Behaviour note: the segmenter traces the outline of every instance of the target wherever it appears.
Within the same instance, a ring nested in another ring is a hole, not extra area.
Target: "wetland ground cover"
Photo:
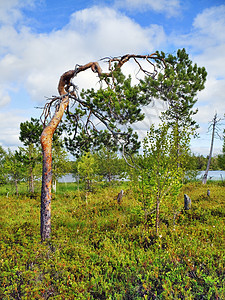
[[[155,229],[150,223],[146,226],[142,209],[136,198],[127,184],[98,188],[95,192],[87,194],[83,191],[75,191],[75,184],[59,184],[58,193],[53,195],[52,206],[52,240],[48,243],[40,243],[39,225],[40,195],[31,197],[22,191],[18,197],[13,195],[2,187],[0,191],[0,299],[139,299],[225,299],[225,254],[224,236],[225,214],[225,188],[222,183],[214,182],[204,186],[199,183],[190,183],[184,186],[179,205],[183,206],[183,194],[187,193],[192,199],[192,208],[188,211],[181,211],[176,220],[176,226],[162,212],[159,237],[155,235]],[[121,205],[117,205],[116,196],[122,187],[125,191]],[[205,194],[208,188],[211,192],[209,197]]]

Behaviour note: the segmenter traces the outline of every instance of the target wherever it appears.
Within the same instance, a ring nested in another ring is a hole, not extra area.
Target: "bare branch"
[[[103,73],[101,68],[98,62],[90,62],[84,65],[76,64],[74,70],[70,70],[64,73],[60,78],[58,86],[58,90],[60,96],[58,97],[49,98],[47,103],[45,104],[41,118],[44,116],[43,124],[45,125],[45,123],[50,114],[50,111],[53,104],[55,105],[56,111],[59,107],[61,102],[65,96],[69,96],[70,99],[75,97],[78,101],[76,94],[77,87],[70,81],[81,72],[85,71],[90,68],[94,73],[97,73],[100,80],[104,79],[104,80],[109,87],[109,83],[106,79],[110,77],[112,80],[112,86],[110,86],[112,89],[115,88],[115,84],[114,79],[113,72],[122,67],[128,61],[133,59],[138,66],[140,71],[142,71],[145,75],[150,76],[154,78],[157,74],[157,69],[155,65],[151,60],[160,61],[164,68],[166,64],[163,58],[159,58],[158,53],[153,53],[149,55],[143,55],[127,54],[122,56],[114,57],[106,57],[101,59],[100,61],[106,61],[108,64],[109,73]],[[144,60],[148,62],[153,68],[153,72],[144,69],[141,64],[139,60]],[[72,92],[69,91],[70,87],[74,88]],[[112,67],[113,63],[116,63],[115,68]]]

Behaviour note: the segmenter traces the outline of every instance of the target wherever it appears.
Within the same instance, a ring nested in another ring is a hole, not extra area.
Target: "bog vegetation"
[[[19,186],[21,194],[18,196],[7,194],[5,189],[1,188],[0,205],[0,236],[0,299],[166,299],[225,299],[225,259],[224,246],[225,204],[225,187],[220,183],[208,183],[206,187],[198,183],[189,183],[182,188],[177,200],[178,213],[175,218],[173,212],[168,212],[170,200],[162,207],[159,228],[159,236],[155,232],[154,221],[150,214],[145,218],[143,207],[129,183],[96,186],[92,192],[88,192],[80,186],[78,192],[76,183],[66,184],[60,183],[58,187],[58,192],[53,194],[52,209],[52,240],[48,243],[40,243],[39,225],[40,203],[40,194],[29,198],[26,193],[22,193],[23,186]],[[183,206],[183,193],[188,194],[192,200],[192,209],[184,211]],[[116,196],[121,189],[125,190],[121,204],[117,203]],[[207,189],[210,189],[210,196],[207,196]]]

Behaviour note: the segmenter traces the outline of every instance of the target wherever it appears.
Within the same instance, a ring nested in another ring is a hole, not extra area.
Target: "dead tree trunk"
[[[217,124],[219,120],[217,118],[217,112],[214,116],[212,126],[212,136],[210,150],[207,166],[205,173],[203,177],[202,184],[206,184],[208,175],[208,173],[210,166],[213,150],[214,139],[215,135],[216,124]]]

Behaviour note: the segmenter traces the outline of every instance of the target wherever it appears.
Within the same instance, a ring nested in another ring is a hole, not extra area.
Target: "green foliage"
[[[153,228],[144,229],[142,211],[136,198],[130,190],[126,189],[122,204],[118,205],[114,197],[122,187],[104,189],[90,197],[87,205],[79,196],[79,192],[68,192],[63,195],[55,196],[52,202],[52,240],[50,244],[40,243],[39,230],[39,199],[24,197],[0,196],[0,299],[114,299],[225,299],[224,262],[224,243],[223,238],[225,221],[224,198],[225,189],[217,184],[211,184],[203,187],[199,184],[189,184],[183,188],[181,197],[183,202],[183,193],[188,193],[192,199],[192,209],[187,212],[181,212],[177,219],[177,225],[167,227],[162,222],[160,236],[156,237]],[[209,187],[211,193],[210,200],[206,195],[206,191]]]
[[[136,192],[136,193],[140,201],[143,203],[145,212],[145,218],[146,222],[149,222],[147,216],[150,212],[155,220],[156,232],[158,233],[160,213],[160,206],[162,206],[165,212],[166,209],[168,215],[175,214],[178,209],[177,198],[181,188],[184,175],[184,170],[181,166],[184,159],[183,155],[176,156],[176,132],[170,131],[168,125],[163,124],[157,129],[152,125],[143,143],[143,150],[144,152],[143,157],[139,156],[138,167],[136,170],[137,174],[133,184],[140,187]],[[153,222],[151,218],[150,223]]]
[[[79,99],[79,105],[73,107],[73,111],[67,112],[67,117],[62,126],[67,132],[67,136],[65,139],[65,143],[68,150],[74,155],[78,156],[83,152],[93,151],[93,149],[99,150],[103,146],[105,146],[113,151],[115,151],[121,148],[119,140],[125,142],[127,151],[136,152],[140,145],[137,134],[134,133],[130,125],[138,121],[143,120],[144,115],[141,111],[141,107],[147,102],[140,97],[140,91],[138,85],[131,85],[131,77],[126,78],[122,73],[120,69],[115,69],[114,65],[114,71],[110,80],[107,86],[102,86],[97,90],[93,89],[83,90],[81,94],[81,99]],[[100,122],[102,127],[97,126]]]
[[[31,121],[27,121],[23,123],[20,124],[20,135],[19,139],[22,141],[25,146],[29,146],[29,145],[33,144],[37,145],[40,144],[40,138],[43,128],[44,127],[40,124],[40,120],[33,118],[31,118]]]
[[[110,182],[112,181],[115,176],[116,175],[121,177],[123,176],[126,169],[125,163],[123,159],[118,158],[116,153],[105,147],[104,146],[101,150],[96,153],[96,161],[98,168],[97,173],[105,178]]]
[[[160,99],[167,102],[169,109],[161,115],[163,120],[168,122],[171,126],[175,124],[180,131],[185,131],[192,135],[198,126],[192,117],[197,111],[192,108],[197,100],[197,92],[204,89],[207,73],[204,67],[200,68],[190,60],[188,55],[184,49],[178,49],[176,56],[170,54],[166,56],[163,52],[159,53],[155,68],[156,76],[151,76],[150,73],[136,85],[132,84],[131,76],[125,77],[120,68],[117,68],[116,63],[111,65],[112,75],[107,78],[102,74],[100,89],[94,89],[82,90],[80,97],[77,97],[75,104],[68,109],[66,118],[61,127],[67,131],[65,142],[67,148],[73,155],[78,156],[84,152],[98,150],[105,146],[113,151],[121,150],[125,145],[125,151],[135,154],[140,147],[137,134],[133,132],[131,124],[144,119],[142,107],[148,105],[154,99]],[[162,68],[162,58],[165,63],[165,68]]]
[[[26,170],[24,165],[22,161],[21,162],[21,158],[17,151],[13,152],[9,149],[8,148],[8,152],[6,155],[4,165],[4,171],[6,175],[7,173],[7,180],[13,182],[15,185],[17,195],[18,193],[18,183],[24,178]]]
[[[87,152],[79,159],[77,167],[78,173],[80,177],[81,178],[85,180],[87,190],[90,190],[91,188],[91,184],[95,177],[97,172],[97,167],[95,155],[94,155],[89,152]]]

